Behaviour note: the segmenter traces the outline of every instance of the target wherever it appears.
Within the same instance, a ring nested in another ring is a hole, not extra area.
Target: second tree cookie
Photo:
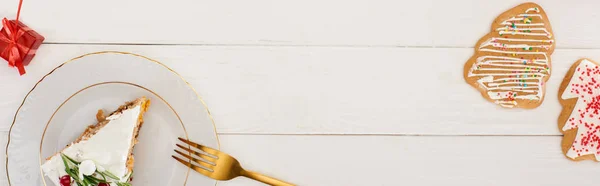
[[[492,25],[491,32],[479,40],[475,47],[475,53],[467,62],[464,67],[464,77],[467,82],[481,92],[482,96],[488,100],[506,108],[536,108],[542,103],[545,93],[545,85],[550,76],[551,61],[550,56],[553,52],[555,45],[551,26],[543,9],[535,3],[524,3],[503,13],[497,17]]]
[[[560,131],[564,134],[563,139],[561,144],[563,152],[567,157],[573,160],[582,160],[587,159],[600,161],[600,67],[597,63],[587,59],[582,59],[572,65],[559,88],[559,100],[563,108],[558,121]]]

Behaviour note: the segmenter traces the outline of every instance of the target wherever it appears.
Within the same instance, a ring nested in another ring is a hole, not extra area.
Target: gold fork
[[[180,155],[188,159],[187,161],[173,155],[172,157],[181,163],[201,174],[216,180],[230,180],[238,176],[242,176],[271,185],[284,186],[294,186],[292,184],[250,171],[244,170],[236,159],[229,155],[220,151],[201,145],[179,137],[178,139],[186,144],[204,152],[205,153],[201,153],[179,144],[176,145],[189,153],[185,153],[175,149],[174,151]],[[192,154],[200,158],[192,157]],[[192,164],[193,161],[197,164]]]

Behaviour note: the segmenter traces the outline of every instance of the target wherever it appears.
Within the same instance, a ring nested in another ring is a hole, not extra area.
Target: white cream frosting
[[[141,109],[140,105],[136,107],[122,111],[122,113],[107,117],[108,123],[94,135],[89,138],[88,140],[73,144],[60,152],[80,162],[87,160],[91,160],[99,167],[108,171],[120,178],[124,179],[128,176],[128,172],[126,164],[129,155],[129,151],[132,141],[133,135]],[[62,159],[59,153],[43,164],[42,169],[45,174],[56,186],[60,186],[59,179],[62,176],[67,175]],[[127,180],[118,180],[122,182]]]

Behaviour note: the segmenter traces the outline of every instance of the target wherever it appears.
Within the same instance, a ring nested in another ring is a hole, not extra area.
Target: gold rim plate
[[[151,156],[146,154],[169,153],[164,156],[170,157],[170,146],[174,146],[177,139],[152,141],[161,137],[144,137],[144,129],[149,130],[152,135],[160,134],[163,138],[173,138],[168,135],[162,135],[166,131],[171,131],[175,135],[186,136],[190,139],[216,148],[220,147],[213,119],[205,103],[196,91],[178,74],[160,62],[140,55],[125,52],[105,51],[83,55],[72,59],[58,66],[40,80],[36,84],[26,96],[15,114],[9,133],[8,143],[6,149],[6,168],[9,185],[46,185],[39,166],[51,152],[60,150],[61,145],[67,144],[73,135],[78,135],[86,125],[84,117],[95,119],[88,115],[92,107],[104,107],[108,104],[141,96],[150,96],[153,102],[147,115],[151,114],[153,106],[158,102],[155,115],[157,119],[150,118],[150,123],[146,121],[142,131],[140,142],[136,149],[136,157],[141,156],[141,161],[151,162],[151,158],[162,158],[157,162],[166,162],[169,167],[175,166],[175,161],[166,160],[162,155]],[[190,172],[186,167],[184,173],[178,172],[180,180],[169,183],[183,183],[183,185],[216,185],[216,181]],[[159,163],[146,163],[142,165],[136,160],[136,168],[143,167],[147,172],[136,171],[136,175],[148,177],[138,182],[146,185],[159,183],[150,179],[164,173],[150,171],[159,166],[166,166]],[[145,142],[147,146],[141,145]]]

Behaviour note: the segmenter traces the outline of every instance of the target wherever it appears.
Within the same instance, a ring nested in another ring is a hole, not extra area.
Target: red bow
[[[17,67],[18,70],[21,76],[26,72],[23,65],[23,57],[19,51],[27,51],[28,47],[21,44],[17,42],[26,32],[32,30],[27,27],[20,27],[16,24],[18,24],[18,20],[13,21],[9,21],[9,20],[5,18],[1,21],[4,28],[5,34],[0,34],[0,41],[8,43],[8,45],[0,54],[2,56],[7,56],[8,60],[9,66],[13,67]]]

